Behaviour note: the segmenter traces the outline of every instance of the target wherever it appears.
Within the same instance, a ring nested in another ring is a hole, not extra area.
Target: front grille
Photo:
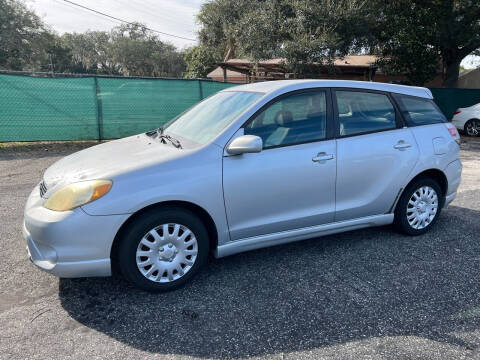
[[[42,181],[39,186],[40,190],[40,195],[42,198],[47,191],[47,187],[44,181]]]

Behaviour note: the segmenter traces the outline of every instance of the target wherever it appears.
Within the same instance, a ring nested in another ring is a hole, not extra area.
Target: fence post
[[[200,101],[203,100],[203,94],[202,81],[200,80],[198,80],[199,89],[199,93]]]
[[[99,85],[98,83],[97,76],[94,76],[94,78],[95,90],[94,88],[95,93],[97,109],[97,116],[98,136],[98,141],[100,142],[103,138],[103,132],[102,128],[103,122],[103,118],[102,103]]]

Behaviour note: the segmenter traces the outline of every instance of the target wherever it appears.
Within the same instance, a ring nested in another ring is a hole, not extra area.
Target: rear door
[[[400,113],[396,108],[389,94],[377,91],[348,89],[338,89],[333,90],[334,115],[336,120],[337,154],[336,204],[335,221],[339,221],[386,213],[390,211],[398,194],[416,163],[419,155],[419,150],[411,130],[404,126]]]

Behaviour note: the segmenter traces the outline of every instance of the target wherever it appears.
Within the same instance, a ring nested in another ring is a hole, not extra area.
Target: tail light
[[[460,145],[460,137],[458,132],[456,128],[453,124],[449,123],[445,123],[445,127],[446,126],[448,131],[453,138],[454,138],[456,142]]]
[[[454,113],[453,115],[456,115],[462,112],[461,111],[460,109],[457,109]]]

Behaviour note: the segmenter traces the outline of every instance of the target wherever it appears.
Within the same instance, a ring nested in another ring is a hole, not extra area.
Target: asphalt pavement
[[[275,359],[447,359],[480,358],[480,141],[471,141],[462,145],[463,179],[457,198],[442,214],[432,231],[420,237],[410,237],[398,234],[390,226],[350,232],[254,251],[217,260],[211,259],[208,267],[184,288],[169,293],[151,294],[137,290],[120,278],[59,279],[41,271],[27,260],[21,229],[24,204],[32,188],[40,181],[43,171],[57,159],[86,145],[82,144],[53,145],[47,144],[0,148],[0,359],[107,359],[224,359],[228,358]]]

